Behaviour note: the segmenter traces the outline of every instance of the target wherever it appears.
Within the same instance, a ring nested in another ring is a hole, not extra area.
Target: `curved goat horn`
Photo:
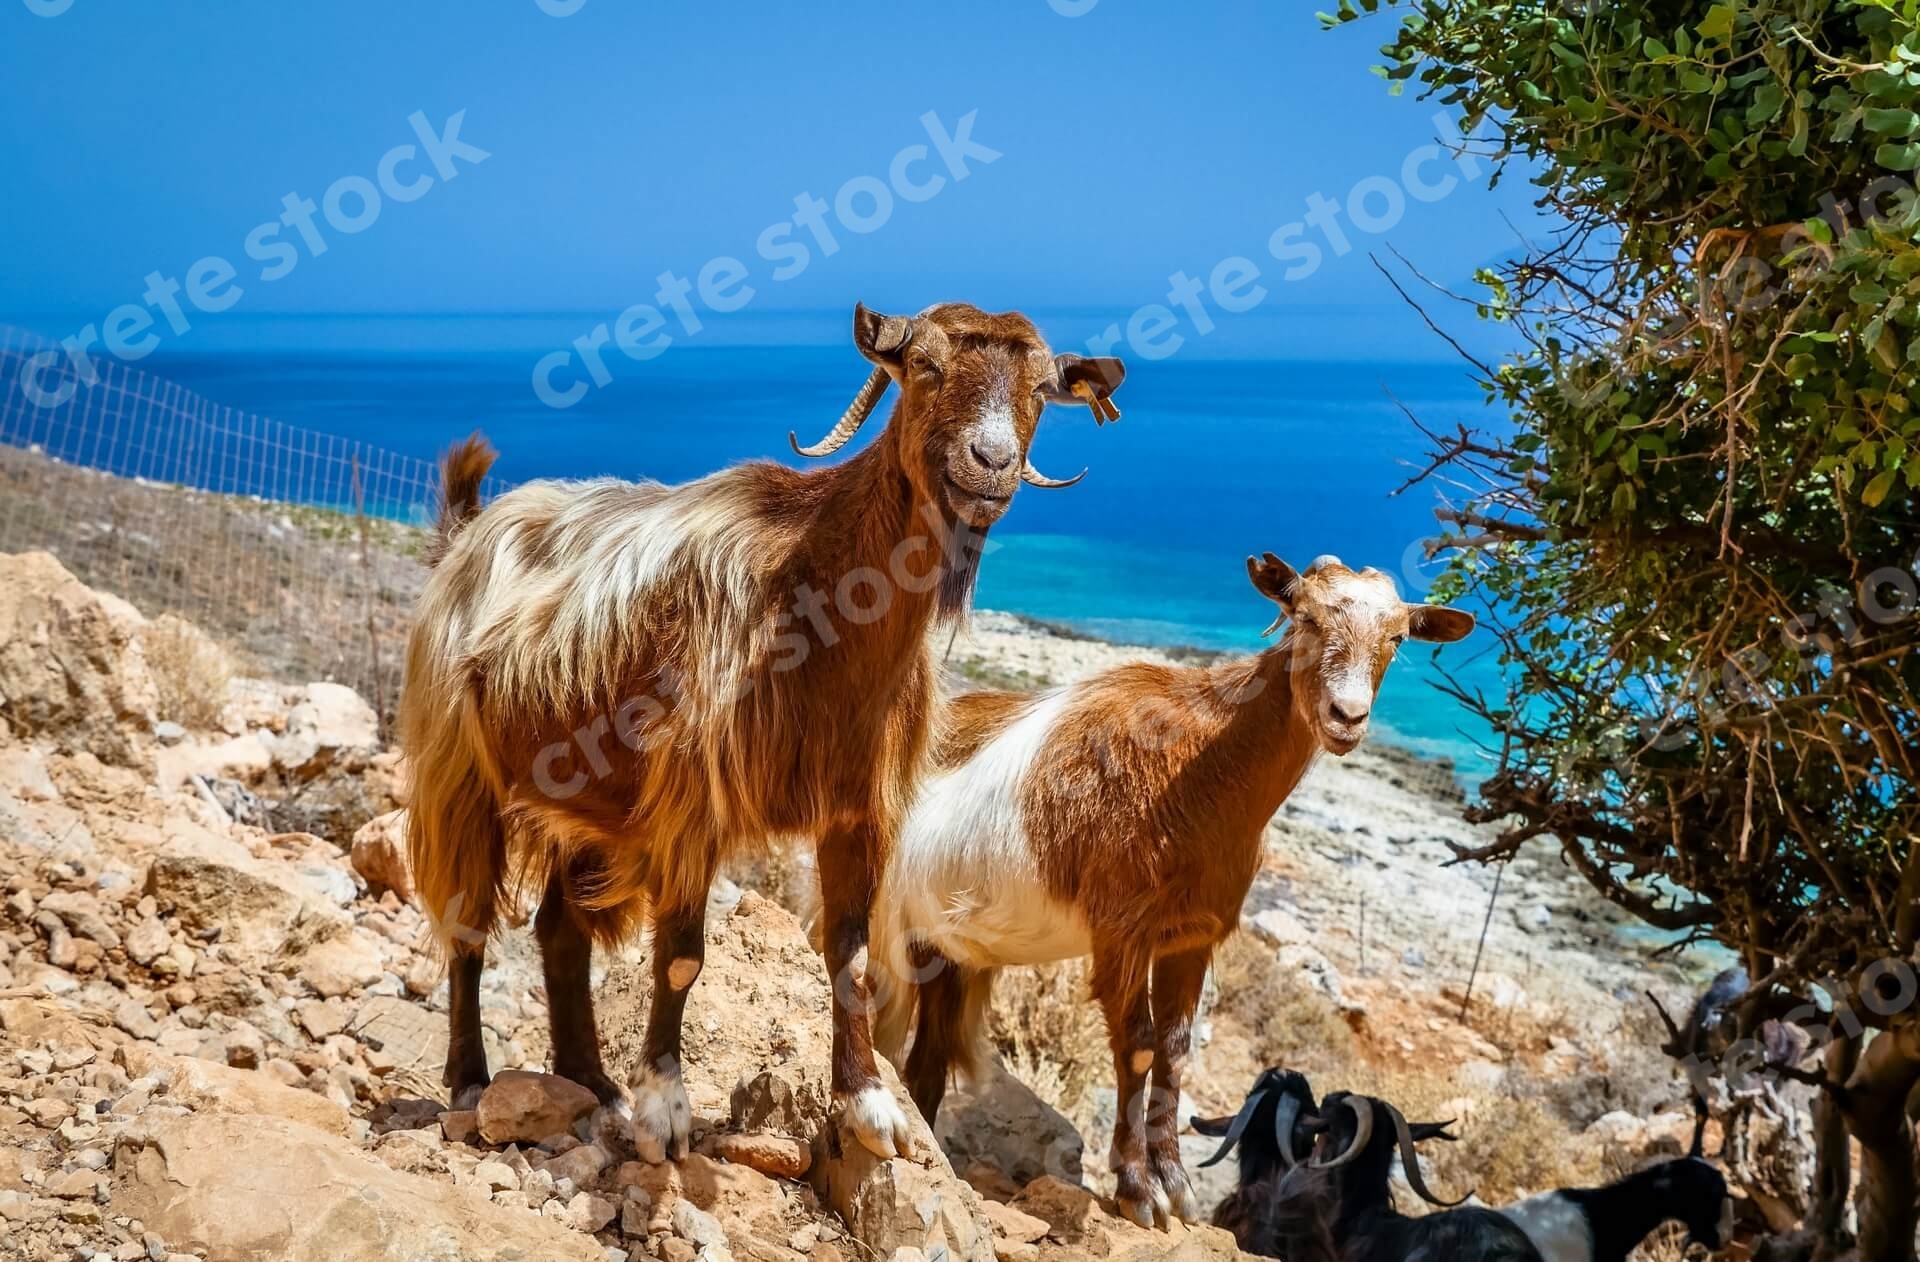
[[[1301,1162],[1294,1149],[1294,1128],[1301,1112],[1301,1102],[1296,1096],[1288,1094],[1283,1096],[1277,1107],[1275,1127],[1279,1153],[1284,1164],[1290,1170],[1297,1168]]]
[[[1210,1158],[1200,1163],[1198,1168],[1206,1168],[1216,1164],[1225,1158],[1242,1137],[1255,1110],[1264,1096],[1265,1091],[1256,1091],[1248,1096],[1241,1109],[1232,1121],[1219,1148]]]
[[[1387,1103],[1386,1107],[1395,1125],[1404,1174],[1411,1189],[1424,1200],[1437,1207],[1448,1209],[1464,1204],[1473,1195],[1471,1191],[1457,1200],[1447,1201],[1436,1196],[1428,1187],[1421,1172],[1416,1148],[1406,1119],[1393,1105]]]
[[[1374,1124],[1374,1114],[1371,1101],[1364,1097],[1346,1096],[1340,1102],[1354,1112],[1358,1128],[1355,1136],[1344,1151],[1334,1158],[1309,1163],[1316,1168],[1331,1169],[1346,1165],[1357,1159],[1369,1145]]]
[[[885,368],[876,367],[834,427],[818,444],[805,448],[797,442],[797,434],[790,431],[789,439],[794,451],[799,455],[816,458],[832,455],[847,443],[868,419],[891,381]]]
[[[1067,479],[1053,479],[1039,472],[1029,460],[1023,463],[1021,474],[1023,481],[1034,486],[1047,489],[1059,489],[1074,485],[1086,476],[1087,470],[1083,469],[1079,474]]]

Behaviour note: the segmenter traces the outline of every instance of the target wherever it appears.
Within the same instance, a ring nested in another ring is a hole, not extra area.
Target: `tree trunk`
[[[1859,1223],[1859,1262],[1915,1262],[1916,1186],[1914,1131],[1905,1111],[1906,1099],[1920,1082],[1920,1027],[1910,1021],[1873,1036],[1848,1081],[1841,1103],[1849,1130],[1862,1146],[1862,1168],[1856,1204]]]
[[[1829,1092],[1817,1091],[1812,1103],[1815,1155],[1814,1202],[1806,1224],[1815,1242],[1814,1257],[1824,1260],[1840,1257],[1852,1243],[1844,1228],[1845,1213],[1852,1188],[1851,1146],[1844,1113]],[[1824,1066],[1828,1082],[1845,1083],[1857,1067],[1860,1047],[1858,1038],[1847,1037],[1834,1040],[1825,1051]]]

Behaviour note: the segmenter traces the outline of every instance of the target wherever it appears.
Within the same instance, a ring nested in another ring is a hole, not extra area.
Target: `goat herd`
[[[1214,949],[1237,927],[1268,821],[1321,750],[1343,756],[1362,741],[1379,683],[1403,640],[1456,641],[1473,629],[1469,613],[1400,601],[1390,577],[1324,556],[1302,573],[1268,552],[1247,567],[1287,634],[1260,653],[1206,668],[1134,663],[1037,694],[985,691],[942,697],[935,642],[967,612],[984,539],[1021,482],[1057,488],[1025,455],[1047,403],[1086,405],[1101,422],[1118,419],[1119,360],[1052,353],[1027,317],[944,303],[907,318],[854,310],[853,341],[874,367],[851,405],[809,456],[833,455],[861,428],[891,384],[901,397],[879,437],[844,462],[808,471],[754,461],[676,487],[609,480],[527,483],[481,507],[479,487],[494,455],[477,434],[447,456],[442,512],[410,640],[400,726],[415,771],[408,840],[417,891],[449,955],[451,1032],[445,1083],[463,1105],[488,1084],[478,990],[488,935],[522,895],[536,896],[556,1073],[590,1087],[652,1162],[685,1155],[692,1119],[681,1075],[681,1015],[703,961],[706,894],[723,862],[776,838],[813,838],[821,887],[820,941],[834,986],[832,1088],[849,1130],[881,1157],[909,1152],[910,1127],[877,1071],[876,1048],[900,1064],[914,1102],[931,1122],[951,1074],[978,1064],[992,980],[1001,967],[1091,956],[1091,987],[1106,1019],[1121,1102],[1111,1156],[1121,1211],[1145,1226],[1197,1214],[1178,1146],[1178,1105],[1193,1016]],[[1298,1258],[1595,1258],[1644,1215],[1673,1208],[1707,1245],[1719,1240],[1692,1200],[1712,1170],[1668,1169],[1660,1195],[1608,1190],[1497,1214],[1467,1209],[1415,1221],[1391,1213],[1385,1179],[1395,1145],[1418,1190],[1417,1144],[1442,1130],[1408,1123],[1388,1104],[1335,1094],[1316,1104],[1298,1077],[1267,1077],[1221,1133],[1240,1147],[1244,1183],[1224,1209],[1248,1249]],[[642,1062],[623,1089],[603,1069],[588,976],[592,949],[624,940],[650,920],[653,987]],[[1585,1221],[1585,1250],[1565,1249]]]

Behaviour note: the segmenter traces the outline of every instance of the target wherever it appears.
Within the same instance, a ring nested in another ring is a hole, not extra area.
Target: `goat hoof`
[[[1151,1170],[1138,1166],[1121,1169],[1117,1180],[1116,1203],[1124,1217],[1147,1229],[1170,1227],[1171,1205],[1166,1192]]]
[[[1151,1229],[1156,1225],[1154,1208],[1149,1198],[1124,1195],[1116,1196],[1116,1204],[1122,1216],[1143,1228]]]
[[[847,1101],[844,1115],[846,1123],[864,1147],[883,1159],[896,1156],[907,1157],[912,1153],[912,1132],[904,1113],[884,1086],[874,1084],[861,1089]]]
[[[677,1071],[664,1071],[648,1068],[636,1074],[633,1081],[630,1130],[636,1154],[648,1164],[659,1164],[669,1159],[677,1161],[687,1156],[690,1147],[691,1111],[683,1083]]]
[[[1151,1172],[1166,1201],[1168,1215],[1188,1223],[1199,1222],[1200,1216],[1196,1198],[1184,1170],[1178,1163],[1164,1164],[1156,1162]]]
[[[452,1093],[450,1107],[454,1111],[463,1111],[476,1109],[482,1095],[489,1084],[484,1081],[462,1086]]]

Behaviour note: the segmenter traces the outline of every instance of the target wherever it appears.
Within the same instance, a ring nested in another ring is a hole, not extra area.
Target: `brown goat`
[[[952,1069],[976,1070],[985,1050],[983,1031],[992,975],[1001,967],[1092,956],[1091,987],[1108,1023],[1120,1104],[1111,1158],[1121,1210],[1143,1225],[1193,1218],[1193,1198],[1179,1157],[1177,1108],[1193,1013],[1214,948],[1239,925],[1241,904],[1259,865],[1263,829],[1321,750],[1345,755],[1363,739],[1378,687],[1402,640],[1453,641],[1472,630],[1473,616],[1443,607],[1403,604],[1388,576],[1321,557],[1303,576],[1271,554],[1248,562],[1254,586],[1279,604],[1288,635],[1259,654],[1203,669],[1134,662],[1038,695],[985,691],[956,697],[943,714],[934,765],[901,832],[876,902],[879,1047],[897,1063],[919,1011],[903,1075],[923,1115],[934,1118]]]
[[[984,531],[1003,513],[1021,476],[1048,486],[1024,459],[1045,402],[1084,402],[1105,413],[1124,372],[1118,362],[1052,354],[1027,318],[949,303],[905,319],[855,309],[854,342],[877,367],[826,441],[802,453],[827,456],[851,439],[892,382],[903,394],[881,437],[843,464],[809,472],[753,462],[678,487],[613,481],[526,484],[479,511],[476,488],[491,455],[474,441],[450,456],[438,558],[411,635],[400,721],[414,776],[408,840],[416,887],[450,952],[451,1034],[445,1083],[463,1104],[489,1081],[477,1009],[485,942],[504,906],[535,891],[557,1072],[589,1087],[619,1114],[630,1109],[635,1148],[650,1161],[685,1155],[691,1118],[680,1070],[682,1011],[701,964],[707,889],[724,859],[771,837],[809,835],[817,839],[828,969],[836,981],[832,1085],[861,1141],[883,1156],[907,1150],[907,1124],[876,1075],[867,1016],[866,945],[871,896],[922,760],[934,693],[929,627],[965,613]],[[644,1053],[629,1103],[603,1070],[589,991],[590,948],[626,938],[644,913],[651,913],[654,988]]]

